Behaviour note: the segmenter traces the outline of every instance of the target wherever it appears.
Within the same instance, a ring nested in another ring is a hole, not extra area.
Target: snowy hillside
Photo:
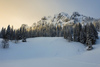
[[[66,13],[62,12],[58,14],[55,14],[52,18],[51,16],[40,18],[42,19],[38,21],[37,24],[37,25],[44,24],[55,24],[53,25],[61,24],[59,25],[71,24],[79,22],[83,24],[84,23],[86,23],[91,22],[95,20],[94,18],[90,17],[80,14],[77,12],[72,12],[74,13],[70,16]],[[33,26],[34,26],[34,25],[33,24]]]
[[[96,45],[93,45],[94,49],[90,51],[86,51],[85,46],[83,44],[76,42],[69,42],[62,37],[38,37],[34,38],[30,38],[26,40],[28,41],[25,43],[24,43],[20,41],[18,41],[20,42],[16,44],[13,42],[8,42],[10,43],[10,47],[7,49],[0,48],[0,67],[100,67],[100,39],[97,40]],[[2,40],[3,39],[0,39],[0,44]],[[100,37],[100,32],[99,34],[99,39]]]

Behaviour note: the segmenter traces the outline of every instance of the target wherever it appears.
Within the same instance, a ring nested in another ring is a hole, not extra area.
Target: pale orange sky
[[[9,26],[9,24],[14,26],[14,28],[17,28],[21,26],[21,24],[28,24],[29,26],[33,24],[33,23],[38,21],[38,20],[42,18],[40,17],[51,15],[53,15],[52,11],[54,11],[50,8],[47,12],[46,8],[49,8],[50,5],[54,5],[56,7],[60,7],[57,5],[53,4],[53,2],[50,3],[52,4],[46,3],[46,0],[43,1],[44,0],[38,0],[40,1],[34,0],[1,0],[3,1],[0,0],[0,28],[3,27],[7,27],[8,24]],[[59,12],[61,11],[57,11],[54,13]],[[45,3],[43,2],[45,1]]]
[[[36,16],[36,12],[34,12],[32,4],[28,4],[25,0],[24,2],[19,0],[19,1],[10,0],[6,1],[8,0],[4,1],[0,1],[0,27],[4,26],[5,28],[8,24],[13,25],[14,25],[15,28],[17,28],[21,26],[21,24],[25,24],[32,25],[32,24],[35,20],[36,22],[38,18],[34,16]]]
[[[88,0],[0,0],[0,30],[3,27],[7,27],[8,24],[9,26],[9,24],[14,26],[14,28],[18,28],[22,25],[20,24],[28,24],[29,26],[33,24],[33,23],[38,21],[42,18],[40,17],[47,16],[53,16],[55,14],[59,14],[57,13],[64,12],[70,14],[74,12],[75,11],[77,11],[82,14],[89,16],[96,17],[100,17],[99,13],[100,14],[99,6],[100,6],[99,4],[100,2],[99,3],[100,0],[92,0],[94,1]]]

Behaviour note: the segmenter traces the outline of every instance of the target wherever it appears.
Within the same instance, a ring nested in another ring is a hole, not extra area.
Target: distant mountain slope
[[[37,25],[46,24],[55,24],[53,25],[61,24],[59,25],[71,24],[79,22],[83,24],[84,23],[91,22],[95,20],[94,18],[90,17],[80,14],[77,12],[72,12],[74,13],[70,16],[66,13],[62,12],[58,14],[57,14],[52,17],[51,16],[40,18],[42,19],[38,21],[37,24]],[[33,24],[33,26],[34,26],[34,25]]]

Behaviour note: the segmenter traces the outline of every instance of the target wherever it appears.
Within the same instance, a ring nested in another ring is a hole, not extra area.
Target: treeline
[[[63,35],[65,39],[68,39],[68,41],[73,41],[80,42],[84,44],[88,44],[87,45],[91,43],[91,44],[95,44],[96,40],[98,37],[97,29],[99,32],[100,30],[100,24],[97,24],[100,22],[96,22],[92,23],[88,23],[85,25],[83,25],[79,23],[71,24],[67,24],[63,26],[62,26],[59,24],[56,25],[52,24],[46,24],[42,23],[37,25],[35,23],[33,27],[28,27],[27,25],[23,24],[20,28],[15,30],[14,28],[13,30],[13,25],[11,28],[9,24],[6,30],[6,28],[2,28],[0,33],[0,37],[6,39],[11,40],[15,40],[17,41],[23,39],[25,40],[26,38],[39,37],[63,37]]]
[[[2,28],[0,33],[0,37],[4,39],[11,40],[19,40],[25,37],[26,37],[27,33],[26,35],[27,32],[25,28],[23,27],[19,28],[21,29],[14,30],[13,27],[13,25],[11,28],[9,24],[6,30],[6,28]]]
[[[53,24],[48,25],[50,24],[46,25],[48,24],[44,25],[39,25],[32,27],[28,27],[27,29],[27,25],[23,24],[20,28],[15,30],[14,28],[13,30],[13,25],[11,28],[9,24],[6,30],[6,28],[2,28],[0,33],[0,37],[3,38],[7,38],[9,40],[19,40],[25,38],[23,37],[27,38],[38,37],[59,37],[63,36],[63,27],[62,29],[61,25],[54,26]]]

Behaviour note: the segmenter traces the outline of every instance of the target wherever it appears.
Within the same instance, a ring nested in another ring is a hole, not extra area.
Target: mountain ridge
[[[45,17],[47,16],[42,17],[41,20],[39,20],[36,24],[36,25],[47,24],[61,25],[72,24],[78,23],[78,22],[82,24],[89,23],[87,22],[92,22],[96,20],[95,18],[83,15],[77,12],[73,12],[71,16],[68,16],[70,15],[64,12],[60,12],[62,13],[56,14],[52,17],[51,16]]]

